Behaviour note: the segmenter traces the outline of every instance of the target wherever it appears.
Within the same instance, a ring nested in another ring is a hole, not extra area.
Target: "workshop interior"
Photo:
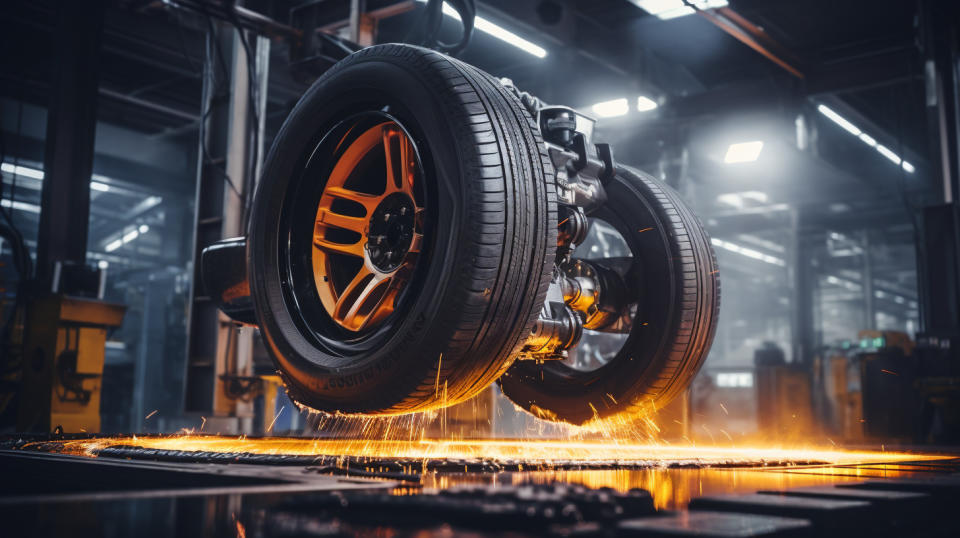
[[[56,0],[8,0],[0,8],[0,508],[3,529],[43,536],[957,536],[960,474],[960,4],[950,0]]]

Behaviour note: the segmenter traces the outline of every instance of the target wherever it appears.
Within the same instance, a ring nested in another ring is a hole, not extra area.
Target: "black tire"
[[[484,389],[506,370],[530,329],[545,295],[555,254],[557,215],[551,165],[534,122],[515,97],[490,76],[455,59],[427,49],[393,44],[369,47],[337,63],[306,92],[281,128],[266,160],[249,221],[247,261],[257,318],[268,348],[292,398],[298,403],[327,412],[394,414],[418,411],[462,401]],[[428,192],[429,234],[424,233],[424,258],[417,262],[414,276],[388,321],[367,335],[345,335],[303,314],[316,309],[307,283],[295,277],[299,248],[294,231],[309,223],[296,221],[295,207],[324,184],[304,172],[314,151],[338,120],[365,111],[385,111],[407,130],[419,153]]]
[[[499,381],[504,394],[518,405],[540,417],[580,425],[596,420],[620,416],[626,420],[666,404],[687,387],[707,356],[715,332],[720,298],[716,261],[709,238],[698,220],[672,189],[650,176],[627,167],[620,167],[614,180],[607,186],[608,202],[592,215],[614,226],[625,239],[633,254],[634,261],[627,275],[631,295],[638,300],[637,313],[628,337],[619,352],[606,364],[591,371],[576,370],[562,363],[517,362]]]

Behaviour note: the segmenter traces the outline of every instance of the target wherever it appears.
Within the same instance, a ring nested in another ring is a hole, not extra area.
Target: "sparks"
[[[153,416],[158,413],[158,410],[156,409],[145,416],[145,420],[147,420],[151,418]]]
[[[277,420],[284,410],[285,406],[282,405],[280,409],[276,415],[271,422],[266,431],[271,432]]]

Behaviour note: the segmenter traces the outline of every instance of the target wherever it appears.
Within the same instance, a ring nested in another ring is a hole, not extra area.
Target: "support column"
[[[249,431],[253,415],[253,404],[236,399],[234,378],[253,376],[252,329],[238,327],[215,307],[203,287],[199,269],[200,252],[218,239],[245,235],[248,195],[253,191],[262,162],[270,40],[249,36],[248,44],[252,58],[248,58],[239,33],[233,28],[217,27],[209,37],[204,80],[205,123],[198,167],[196,233],[194,257],[194,287],[191,312],[188,354],[186,410],[239,419],[220,423],[225,430]],[[229,73],[224,73],[217,49],[218,44]],[[255,72],[252,83],[249,69],[251,64]]]
[[[791,362],[811,364],[816,346],[814,324],[814,299],[815,283],[809,245],[802,234],[799,210],[793,208],[791,216],[792,223],[789,249],[788,278],[791,294],[791,333],[792,347]]]
[[[54,263],[59,262],[85,263],[89,222],[90,182],[93,164],[98,92],[99,49],[103,29],[105,6],[103,0],[94,0],[87,2],[62,2],[58,3],[57,26],[54,32],[56,62],[55,77],[48,109],[44,169],[37,251],[37,275],[43,289],[49,290]]]

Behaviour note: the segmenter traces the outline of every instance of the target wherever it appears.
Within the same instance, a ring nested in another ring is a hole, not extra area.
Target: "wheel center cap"
[[[385,198],[376,208],[369,221],[369,230],[366,248],[371,263],[379,270],[386,273],[396,270],[402,263],[411,246],[415,227],[415,207],[411,199],[403,193],[395,193]]]

